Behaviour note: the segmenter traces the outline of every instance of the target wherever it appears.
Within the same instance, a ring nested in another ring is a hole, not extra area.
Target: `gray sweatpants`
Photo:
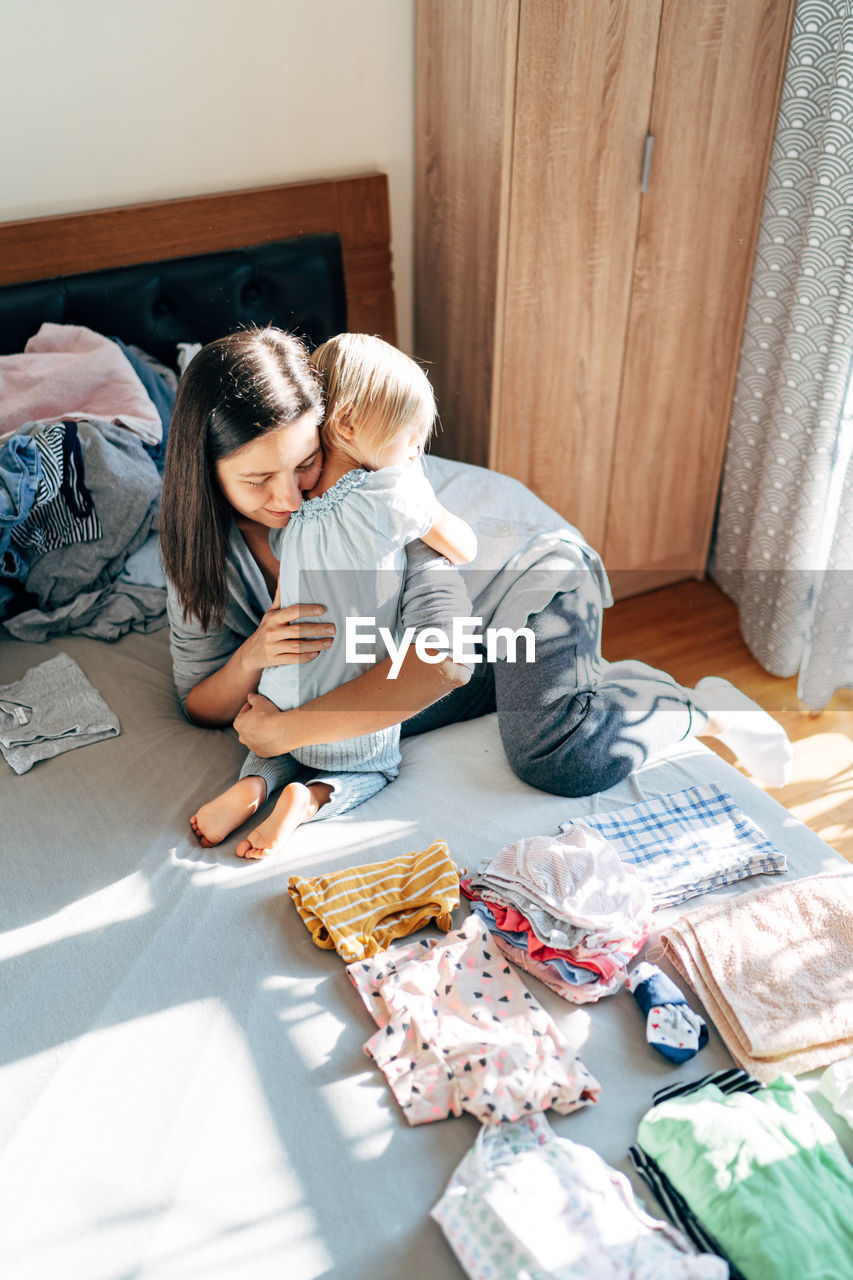
[[[535,637],[535,662],[498,662],[478,666],[471,681],[402,724],[403,737],[495,711],[508,761],[519,777],[540,790],[571,797],[595,794],[618,783],[648,758],[701,730],[708,719],[692,694],[667,674],[638,661],[606,662],[601,653],[603,601],[597,576],[590,571],[576,590],[557,594],[546,608],[526,620]]]

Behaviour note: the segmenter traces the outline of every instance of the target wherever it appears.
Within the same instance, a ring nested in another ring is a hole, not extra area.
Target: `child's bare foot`
[[[203,806],[189,820],[196,836],[204,847],[211,847],[220,843],[223,839],[255,813],[266,797],[266,783],[260,776],[252,775],[240,779],[223,793]]]
[[[284,788],[270,816],[249,834],[248,838],[238,844],[236,851],[238,858],[257,859],[280,851],[297,827],[310,819],[331,796],[333,790],[326,783],[306,783],[292,782]]]

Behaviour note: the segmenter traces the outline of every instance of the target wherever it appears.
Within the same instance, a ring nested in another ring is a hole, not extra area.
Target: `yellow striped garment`
[[[466,871],[453,863],[446,841],[436,840],[424,851],[405,854],[385,862],[340,870],[308,879],[291,875],[288,891],[300,916],[308,928],[316,945],[325,949],[335,949],[347,963],[377,954],[397,938],[407,936],[433,920],[445,933],[452,928],[451,912],[459,903],[459,879]]]

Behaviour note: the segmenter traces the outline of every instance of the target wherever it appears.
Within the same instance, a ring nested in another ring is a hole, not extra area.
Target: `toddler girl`
[[[369,619],[374,635],[383,626],[396,635],[405,567],[405,544],[419,537],[454,564],[468,563],[476,555],[476,538],[469,526],[438,503],[419,462],[435,421],[434,394],[425,373],[411,358],[377,337],[344,333],[319,347],[310,361],[325,383],[325,417],[321,431],[324,462],[319,482],[283,527],[271,530],[269,544],[280,565],[277,601],[323,601],[339,640],[309,663],[265,668],[258,690],[283,710],[298,706],[358,676],[375,659],[347,663],[343,635],[346,616]],[[256,859],[281,848],[295,828],[306,820],[340,814],[364,801],[398,775],[400,729],[398,725],[356,738],[301,748],[287,755],[264,759],[250,752],[236,784],[193,814],[192,827],[204,846],[216,844],[254,813],[272,791],[283,788],[272,814],[237,845],[237,856]]]

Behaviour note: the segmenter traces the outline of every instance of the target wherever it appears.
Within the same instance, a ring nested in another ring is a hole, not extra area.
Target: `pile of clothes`
[[[471,900],[473,910],[489,930],[496,949],[521,968],[535,975],[548,987],[573,1003],[587,1003],[615,993],[625,985],[628,965],[648,939],[652,921],[652,897],[636,870],[622,861],[608,840],[584,824],[578,823],[560,836],[529,836],[504,847],[473,876],[462,880],[459,888]]]
[[[165,583],[155,553],[163,454],[178,376],[139,351],[80,326],[44,324],[22,352],[0,357],[0,618],[17,638],[37,641],[68,631],[112,640],[130,628],[146,631],[165,625]]]
[[[31,558],[73,543],[85,543],[101,538],[103,530],[84,478],[84,466],[81,444],[76,422],[71,420],[37,428],[33,433],[14,435],[0,447],[0,472],[5,498],[0,516],[0,575],[18,580],[28,573]]]

